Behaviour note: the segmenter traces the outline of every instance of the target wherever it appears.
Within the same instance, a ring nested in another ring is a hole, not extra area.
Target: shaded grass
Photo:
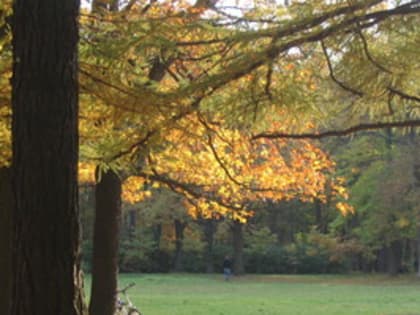
[[[395,277],[363,275],[351,276],[310,275],[306,276],[272,275],[256,275],[233,278],[231,282],[224,282],[221,275],[170,274],[163,275],[135,274],[125,274],[120,277],[120,287],[134,281],[137,285],[129,291],[130,298],[141,310],[146,315],[253,315],[257,314],[272,315],[350,315],[354,314],[373,315],[420,315],[420,281],[413,276]]]

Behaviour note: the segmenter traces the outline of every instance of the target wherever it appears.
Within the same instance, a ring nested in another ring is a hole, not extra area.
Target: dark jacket
[[[228,268],[230,269],[232,264],[230,259],[224,259],[223,264],[223,268],[226,269],[224,268]]]

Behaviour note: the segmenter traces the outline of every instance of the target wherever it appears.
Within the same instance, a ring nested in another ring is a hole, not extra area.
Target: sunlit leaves
[[[92,163],[81,161],[83,162],[79,162],[78,167],[78,181],[81,185],[88,184],[93,185],[96,181],[95,175],[96,165]]]
[[[144,178],[137,176],[130,176],[124,181],[122,189],[122,197],[124,201],[131,203],[136,203],[142,201],[151,196],[151,192],[149,190],[145,190],[145,184],[146,182]]]
[[[193,216],[210,217],[217,215],[243,220],[253,214],[248,205],[257,200],[267,200],[278,201],[299,198],[305,201],[326,200],[327,189],[335,195],[347,199],[346,189],[333,176],[334,164],[323,151],[307,141],[287,141],[283,140],[251,142],[246,135],[238,130],[222,128],[216,123],[205,122],[200,118],[191,117],[184,121],[180,121],[177,129],[173,129],[165,138],[166,145],[157,150],[150,150],[148,168],[152,175],[171,179],[175,182],[168,186],[184,195],[189,202],[188,211]],[[345,213],[351,209],[343,203],[340,203],[337,208]],[[175,183],[182,183],[178,187]],[[140,194],[144,187],[139,190]]]

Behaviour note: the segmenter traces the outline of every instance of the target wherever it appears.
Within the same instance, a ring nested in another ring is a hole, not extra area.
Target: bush
[[[293,267],[295,273],[333,273],[349,271],[351,264],[351,251],[346,250],[346,243],[339,242],[337,239],[326,234],[322,234],[315,230],[313,230],[308,233],[299,233],[296,237],[295,242],[287,247]]]
[[[296,235],[295,242],[287,246],[281,246],[277,244],[272,245],[266,248],[259,246],[259,248],[254,244],[246,247],[245,254],[245,271],[249,273],[287,273],[291,274],[338,273],[350,271],[351,265],[351,260],[354,253],[358,253],[360,250],[357,245],[350,242],[340,242],[335,238],[320,232],[313,230],[308,233],[300,233]],[[269,235],[265,232],[261,231],[256,235],[261,239],[261,234],[266,234],[265,239],[269,239]],[[252,241],[254,237],[250,236],[247,241]]]

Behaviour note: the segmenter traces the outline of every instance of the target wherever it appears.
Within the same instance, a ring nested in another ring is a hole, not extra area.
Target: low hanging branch
[[[360,124],[350,127],[346,129],[338,130],[331,130],[320,132],[296,133],[279,132],[267,133],[262,133],[254,135],[251,139],[254,140],[265,138],[266,139],[275,139],[279,138],[290,139],[319,139],[329,137],[347,136],[353,134],[357,132],[368,130],[377,130],[387,128],[399,128],[416,127],[420,127],[420,119],[415,119],[413,120],[408,120],[397,122],[386,122],[368,123]]]

